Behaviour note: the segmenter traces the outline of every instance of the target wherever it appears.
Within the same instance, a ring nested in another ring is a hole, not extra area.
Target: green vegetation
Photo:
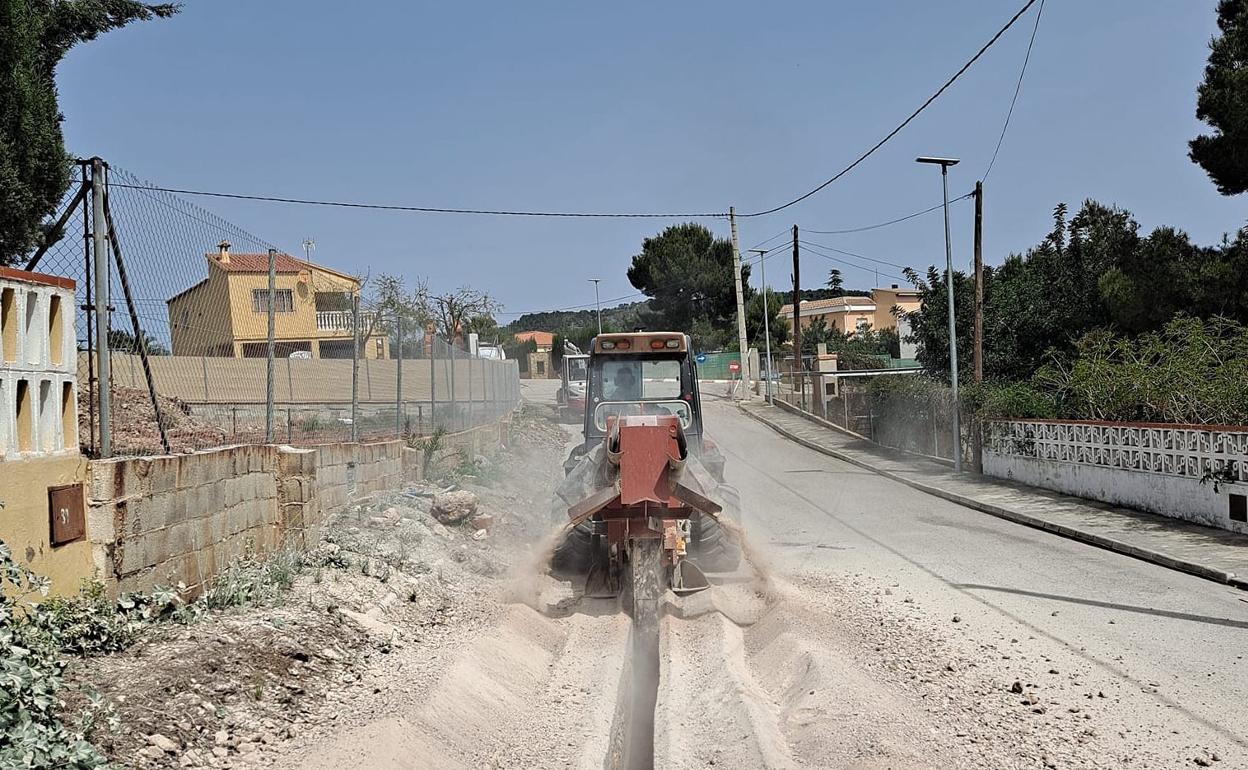
[[[156,589],[144,594],[124,594],[111,601],[100,581],[86,581],[77,595],[30,601],[34,597],[47,597],[48,582],[15,561],[8,546],[0,541],[0,680],[0,767],[39,770],[93,770],[110,766],[89,738],[101,718],[116,730],[116,717],[97,695],[87,693],[88,706],[80,713],[70,715],[60,694],[68,656],[98,655],[121,651],[132,645],[146,626],[167,621],[190,623],[210,610],[265,605],[280,601],[303,566],[300,555],[285,549],[259,559],[250,549],[215,578],[196,602],[183,602],[184,586]]]
[[[1248,424],[1248,351],[1248,327],[1237,321],[1217,317],[1205,320],[1179,314],[1157,331],[1130,336],[1098,328],[1073,341],[1071,351],[1050,350],[1030,377],[1017,381],[1000,381],[965,386],[961,392],[963,412],[985,418],[1025,418],[1095,420],[1189,424]],[[874,378],[867,388],[873,411],[884,420],[923,420],[948,410],[949,390],[943,381],[930,377],[899,376]]]
[[[988,380],[1019,381],[1029,378],[1050,350],[1062,355],[1074,353],[1077,341],[1096,329],[1110,329],[1131,336],[1160,331],[1180,313],[1203,319],[1221,317],[1248,322],[1248,230],[1214,247],[1193,246],[1185,232],[1161,226],[1144,237],[1128,211],[1089,201],[1067,222],[1065,205],[1056,207],[1052,232],[1024,255],[1010,255],[1000,267],[985,268],[984,369]],[[930,267],[924,280],[911,271],[907,275],[921,292],[922,308],[910,316],[914,341],[919,345],[919,361],[932,376],[946,377],[948,369],[947,297],[943,272]],[[972,364],[973,278],[955,271],[955,283],[960,373],[969,382]]]
[[[1222,195],[1233,195],[1248,192],[1248,71],[1248,0],[1220,0],[1217,10],[1220,35],[1211,42],[1208,63],[1198,93],[1196,117],[1214,128],[1213,134],[1198,136],[1189,143],[1190,158],[1207,172]]]
[[[736,347],[736,298],[732,244],[729,240],[717,238],[701,224],[687,223],[666,228],[662,233],[644,240],[641,253],[635,256],[628,271],[628,277],[632,285],[652,298],[641,319],[646,328],[686,331],[691,334],[698,349],[711,350]],[[751,293],[748,287],[749,265],[742,267],[742,279],[747,301]]]
[[[0,113],[0,265],[14,264],[48,237],[55,239],[59,235],[46,232],[42,224],[52,215],[70,183],[69,157],[65,151],[54,76],[56,67],[70,49],[105,32],[125,26],[134,21],[174,15],[179,8],[173,4],[149,5],[131,0],[0,0]]]

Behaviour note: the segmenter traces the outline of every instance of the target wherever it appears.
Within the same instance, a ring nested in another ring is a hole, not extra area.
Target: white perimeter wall
[[[993,421],[985,424],[983,466],[985,474],[1069,494],[1248,534],[1248,523],[1230,519],[1233,496],[1248,496],[1248,431],[1203,427],[1033,421]],[[1212,475],[1228,476],[1234,483],[1218,482],[1216,492]]]

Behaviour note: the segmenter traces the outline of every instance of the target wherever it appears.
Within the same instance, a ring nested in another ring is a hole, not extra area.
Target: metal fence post
[[[437,421],[436,396],[436,346],[437,340],[436,335],[431,335],[429,345],[430,375],[430,422],[431,430],[436,431]]]
[[[275,297],[276,289],[275,270],[276,250],[271,247],[268,251],[267,329],[266,376],[266,398],[265,443],[272,443],[273,439],[274,405],[274,367],[275,345]]]
[[[468,427],[475,425],[473,418],[474,414],[474,398],[475,400],[474,387],[473,366],[474,360],[470,349],[468,352],[467,393],[468,395],[467,418]]]
[[[403,406],[404,402],[403,393],[402,367],[403,353],[403,328],[401,315],[396,315],[396,334],[398,345],[398,352],[396,362],[396,435],[402,438],[404,421]]]
[[[359,348],[360,344],[359,335],[359,294],[356,290],[352,295],[352,331],[353,341],[352,374],[351,429],[351,442],[357,442],[359,437],[358,426],[359,413],[358,404],[358,390]]]
[[[453,341],[448,342],[449,356],[450,361],[448,379],[448,385],[451,419],[452,430],[455,430],[457,410],[457,401],[455,389],[455,354],[456,350]]]
[[[99,427],[99,456],[111,457],[111,364],[109,342],[109,310],[110,290],[107,257],[107,230],[104,209],[104,162],[97,157],[92,159],[92,214],[95,297],[95,323],[97,362],[96,368],[99,386],[97,390]]]

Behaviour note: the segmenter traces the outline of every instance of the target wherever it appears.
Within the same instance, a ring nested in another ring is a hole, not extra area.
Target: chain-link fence
[[[493,422],[519,404],[517,363],[478,358],[396,310],[369,305],[366,286],[349,271],[291,256],[271,243],[174,194],[156,190],[118,168],[93,167],[90,161],[76,164],[77,183],[67,196],[54,243],[33,256],[29,269],[75,279],[79,301],[75,321],[79,352],[79,436],[87,454],[147,454],[264,441],[304,444],[428,435],[439,430],[454,432]]]
[[[811,371],[793,372],[790,358],[785,371],[778,373],[771,390],[772,398],[865,437],[881,445],[923,455],[946,458],[953,456],[953,405],[950,390],[925,378],[913,378],[913,374],[888,374],[886,370],[841,372],[835,375]],[[971,458],[973,424],[963,421],[961,449],[965,460]],[[872,382],[881,377],[890,378],[882,382],[891,386],[872,390]]]

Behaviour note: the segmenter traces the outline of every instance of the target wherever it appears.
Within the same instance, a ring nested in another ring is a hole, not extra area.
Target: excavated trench
[[[652,770],[654,763],[655,712],[660,678],[660,645],[657,624],[646,630],[634,625],[625,662],[622,669],[617,703],[604,764],[604,770]]]
[[[660,679],[660,626],[661,600],[667,587],[660,557],[659,540],[642,540],[634,547],[629,589],[624,603],[632,607],[632,625],[627,657],[623,665],[609,746],[604,763],[604,770],[652,770],[654,766],[655,713]]]

